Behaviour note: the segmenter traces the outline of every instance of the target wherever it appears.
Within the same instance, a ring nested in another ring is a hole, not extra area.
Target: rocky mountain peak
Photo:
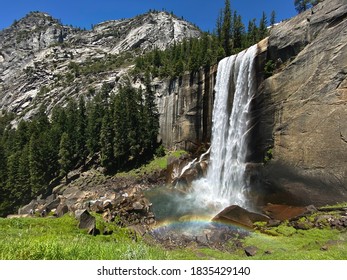
[[[12,24],[11,28],[13,29],[22,30],[24,29],[29,30],[33,30],[36,28],[54,25],[61,25],[60,21],[56,19],[53,18],[53,17],[46,13],[40,12],[36,11],[38,12],[31,12],[29,13],[23,18],[18,21],[17,20]]]
[[[37,12],[31,12],[24,18],[15,22],[11,27],[0,31],[0,109],[14,112],[21,118],[27,119],[35,113],[40,105],[44,105],[49,113],[55,104],[64,104],[66,97],[72,98],[82,95],[87,95],[89,89],[98,90],[104,82],[115,83],[131,69],[131,62],[123,63],[114,63],[111,70],[100,69],[100,65],[110,61],[110,54],[116,60],[121,60],[125,53],[132,58],[152,49],[163,49],[186,38],[201,36],[201,32],[198,28],[186,21],[166,12],[151,12],[128,19],[112,20],[95,25],[91,30],[83,30],[63,25],[56,19],[45,13]],[[93,71],[93,76],[76,74],[73,70],[77,67],[89,73]],[[96,73],[92,67],[99,69]]]
[[[111,47],[109,51],[113,54],[131,50],[135,50],[143,52],[156,48],[159,49],[164,49],[175,42],[179,42],[188,37],[198,37],[201,35],[201,31],[193,25],[166,12],[150,12],[128,19],[114,20],[103,22],[94,26],[92,30],[88,34],[90,35],[87,43],[91,43],[94,45],[101,45]]]

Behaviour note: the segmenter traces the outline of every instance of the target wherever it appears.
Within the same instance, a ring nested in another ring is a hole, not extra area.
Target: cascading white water
[[[224,59],[219,62],[215,90],[215,99],[213,111],[213,117],[212,138],[210,156],[210,163],[206,178],[201,179],[193,182],[194,191],[193,195],[197,203],[211,205],[218,211],[225,207],[235,204],[247,208],[247,204],[245,194],[246,188],[245,175],[245,167],[246,163],[250,116],[249,112],[250,108],[250,104],[256,92],[256,81],[254,63],[257,52],[257,47],[256,45],[236,55]],[[232,107],[231,111],[228,100],[233,97]]]

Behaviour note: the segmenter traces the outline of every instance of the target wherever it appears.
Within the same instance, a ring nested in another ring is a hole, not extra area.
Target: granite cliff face
[[[165,12],[152,12],[129,19],[104,22],[94,26],[92,30],[83,30],[63,25],[57,20],[46,14],[38,12],[32,12],[7,29],[0,31],[0,109],[15,112],[20,118],[29,119],[35,113],[40,105],[44,105],[48,114],[55,104],[64,104],[67,98],[76,98],[80,95],[88,96],[99,89],[104,82],[114,83],[116,92],[117,86],[133,67],[133,57],[155,48],[164,49],[174,43],[190,37],[199,37],[202,33],[191,24],[185,21]],[[111,67],[105,67],[111,63]]]
[[[301,204],[313,203],[317,205],[347,200],[347,16],[347,2],[342,0],[324,1],[311,10],[301,14],[296,17],[273,28],[268,40],[267,61],[271,60],[276,67],[274,74],[263,82],[259,93],[257,113],[258,121],[258,146],[261,142],[263,153],[272,148],[273,159],[265,167],[265,181],[264,188],[266,195],[265,201],[284,202],[290,200],[294,203]],[[278,195],[272,197],[273,192]]]
[[[254,204],[259,206],[269,203],[276,203],[294,205],[305,205],[314,204],[318,206],[347,200],[347,45],[347,3],[343,0],[333,0],[320,3],[312,9],[276,26],[271,29],[269,38],[258,43],[258,54],[256,60],[258,87],[258,93],[252,104],[253,126],[251,141],[249,148],[247,173],[250,181],[249,199],[255,200]],[[189,84],[187,77],[179,81],[173,81],[172,87],[163,91],[167,94],[160,99],[161,108],[168,110],[161,122],[162,135],[166,135],[167,145],[173,145],[194,150],[194,143],[210,141],[211,115],[213,101],[214,75],[211,74],[217,69],[211,69],[210,74]],[[206,126],[208,138],[204,138],[201,133]]]
[[[213,67],[199,71],[195,73],[187,73],[180,78],[162,81],[154,80],[154,87],[156,91],[160,116],[160,133],[163,143],[166,147],[174,147],[179,149],[183,149],[194,152],[202,145],[210,142],[211,137],[212,115],[214,89],[217,67]]]

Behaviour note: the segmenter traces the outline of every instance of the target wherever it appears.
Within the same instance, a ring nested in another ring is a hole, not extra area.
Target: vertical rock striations
[[[265,192],[267,196],[264,201],[276,200],[283,203],[291,199],[293,203],[302,204],[316,203],[317,205],[347,200],[347,47],[347,2],[343,0],[324,1],[310,10],[273,28],[269,41],[267,59],[271,61],[276,67],[274,74],[265,81],[261,88],[260,99],[261,110],[258,131],[262,136],[263,153],[273,146],[273,160],[266,165],[265,172]],[[273,135],[271,140],[268,135]]]
[[[201,144],[209,142],[211,137],[211,125],[213,101],[213,88],[215,83],[216,67],[211,68],[199,71],[195,73],[186,73],[181,77],[175,79],[160,81],[155,79],[154,86],[157,97],[160,116],[160,134],[163,144],[167,147],[173,147],[190,151],[195,151]]]

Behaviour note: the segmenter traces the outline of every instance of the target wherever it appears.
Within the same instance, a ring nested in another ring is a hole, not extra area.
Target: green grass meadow
[[[255,232],[242,241],[244,246],[256,246],[259,252],[253,257],[247,257],[243,249],[235,247],[232,243],[226,244],[224,252],[217,250],[195,246],[180,249],[168,250],[162,247],[149,237],[142,239],[134,238],[134,233],[124,228],[120,228],[115,225],[103,223],[101,216],[97,216],[97,228],[102,230],[106,227],[108,231],[112,230],[114,234],[93,236],[77,228],[77,222],[70,214],[60,218],[49,217],[45,218],[26,218],[0,219],[0,260],[155,260],[234,259],[257,259],[272,260],[276,259],[321,260],[347,260],[347,233],[329,229],[296,230],[288,226],[283,225],[277,228],[270,234]]]

